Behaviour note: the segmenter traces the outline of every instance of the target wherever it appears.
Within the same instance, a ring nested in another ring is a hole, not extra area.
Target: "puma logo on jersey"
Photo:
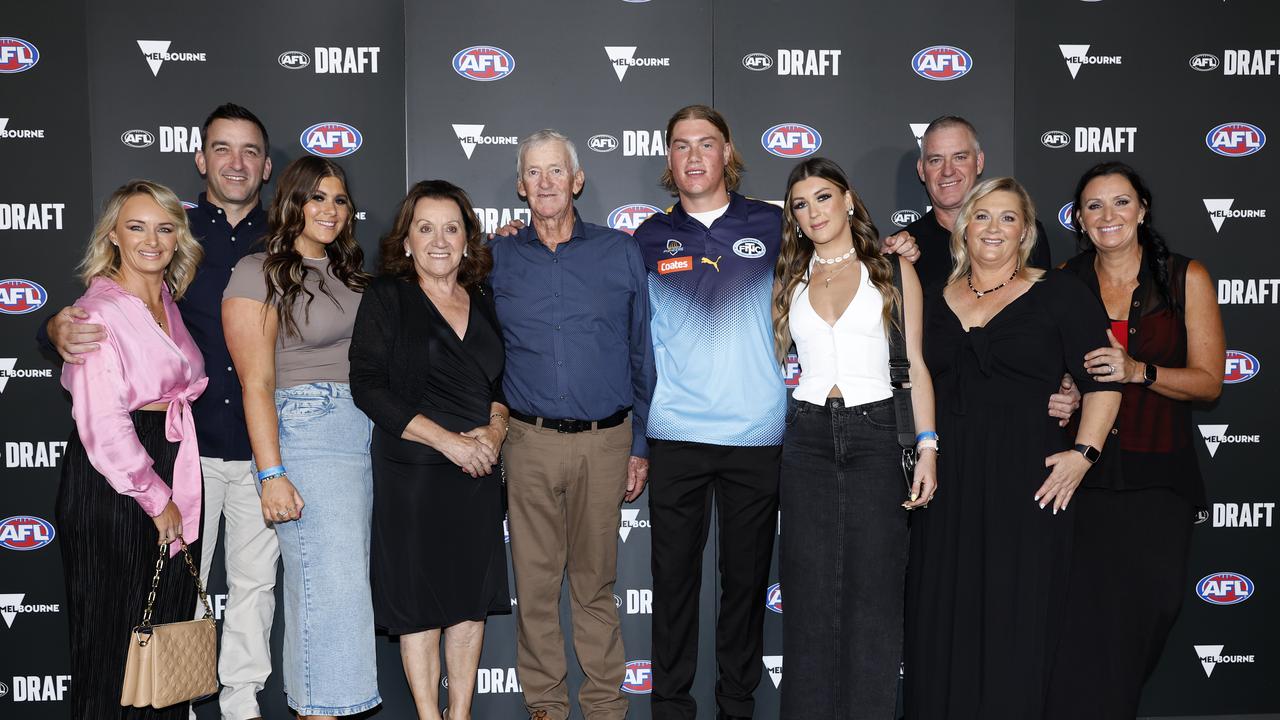
[[[704,264],[712,265],[715,269],[718,274],[719,270],[718,264],[722,257],[723,256],[719,256],[713,261],[706,257],[701,257],[701,263]]]

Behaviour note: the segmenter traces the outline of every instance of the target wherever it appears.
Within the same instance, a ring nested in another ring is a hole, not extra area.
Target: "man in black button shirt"
[[[905,229],[914,238],[922,253],[914,266],[926,294],[941,291],[952,269],[950,246],[951,231],[964,198],[983,172],[985,160],[975,128],[964,118],[947,115],[931,121],[921,139],[921,149],[917,170],[932,204],[932,210]],[[1031,266],[1044,269],[1052,269],[1048,242],[1044,227],[1036,221],[1037,239],[1029,260]]]
[[[271,669],[269,639],[275,604],[274,589],[279,552],[274,530],[264,522],[253,474],[240,385],[224,339],[221,317],[222,295],[235,266],[267,231],[267,216],[260,203],[261,188],[271,174],[267,131],[261,121],[248,109],[229,103],[214,109],[203,125],[203,148],[195,153],[195,165],[207,183],[196,207],[187,210],[191,231],[205,251],[195,278],[178,304],[186,326],[201,351],[210,383],[193,406],[204,481],[201,576],[206,583],[216,546],[219,520],[226,517],[225,569],[229,588],[219,653],[220,709],[224,720],[242,720],[261,716],[255,694],[262,689]],[[103,334],[101,326],[82,322],[88,315],[76,307],[61,309],[40,331],[40,344],[54,347],[66,363],[82,363],[79,354],[96,351]]]

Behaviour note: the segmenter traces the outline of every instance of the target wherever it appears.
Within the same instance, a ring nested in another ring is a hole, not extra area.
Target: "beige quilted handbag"
[[[216,671],[216,628],[211,609],[197,570],[184,540],[179,536],[187,567],[195,581],[206,612],[201,619],[154,625],[150,623],[160,577],[168,552],[168,545],[162,545],[142,621],[130,634],[127,659],[120,702],[122,706],[161,708],[213,694],[218,686]]]

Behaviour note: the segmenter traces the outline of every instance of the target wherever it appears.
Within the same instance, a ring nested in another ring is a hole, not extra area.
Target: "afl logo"
[[[626,662],[624,681],[621,686],[622,691],[631,694],[649,694],[652,689],[652,666],[650,660],[634,660]]]
[[[305,53],[300,51],[287,51],[278,55],[278,64],[287,69],[302,69],[308,67],[311,61],[309,56]]]
[[[155,137],[150,131],[139,129],[134,129],[123,132],[120,138],[122,143],[131,148],[143,148],[151,146],[155,142]]]
[[[610,228],[631,234],[646,220],[651,216],[661,212],[659,208],[647,204],[637,203],[617,207],[608,215],[607,224]]]
[[[11,37],[0,37],[0,73],[12,74],[26,71],[31,69],[38,63],[40,56],[39,52],[35,45],[22,39]]]
[[[1042,144],[1047,148],[1056,149],[1064,148],[1071,144],[1071,137],[1068,133],[1058,130],[1053,130],[1043,133],[1040,139]]]
[[[615,608],[620,609],[622,606],[623,601],[621,597],[615,593],[613,594],[613,598],[615,602]]]
[[[801,158],[814,154],[821,147],[822,137],[817,130],[807,125],[796,123],[784,123],[772,127],[765,131],[760,140],[765,150],[776,156],[786,158]]]
[[[741,257],[749,259],[755,259],[764,256],[766,250],[764,244],[756,238],[742,238],[734,243],[732,247],[734,253]]]
[[[774,62],[772,56],[762,53],[751,53],[743,57],[742,64],[746,69],[754,71],[764,71],[772,68]]]
[[[48,522],[40,518],[32,516],[13,516],[0,521],[0,546],[17,551],[29,551],[41,548],[51,543],[56,534],[53,526]]]
[[[891,217],[891,222],[898,227],[906,227],[920,219],[921,215],[919,212],[911,209],[897,210]]]
[[[342,157],[356,152],[362,146],[362,135],[354,126],[338,122],[322,122],[305,129],[299,138],[303,148],[313,155],[330,158]]]
[[[1229,349],[1226,353],[1224,379],[1224,383],[1233,384],[1245,382],[1254,378],[1260,370],[1260,362],[1256,357],[1247,352]]]
[[[1217,56],[1210,54],[1198,54],[1189,59],[1189,65],[1192,69],[1203,72],[1215,70],[1219,67],[1220,62]]]
[[[37,283],[23,279],[0,280],[0,314],[20,315],[32,312],[43,306],[48,299],[45,289]]]
[[[768,588],[766,594],[766,607],[771,611],[778,614],[783,614],[782,599],[782,592],[780,583],[775,583]]]
[[[1075,208],[1073,202],[1068,202],[1058,211],[1058,221],[1066,229],[1075,232],[1076,228],[1074,224],[1074,216]]]
[[[1255,587],[1253,582],[1246,576],[1232,572],[1224,572],[1207,575],[1197,583],[1196,590],[1197,595],[1205,602],[1216,605],[1234,605],[1245,601],[1253,594]]]
[[[467,79],[485,82],[503,79],[513,72],[515,65],[514,56],[502,49],[494,46],[478,45],[461,50],[453,56],[452,64],[456,73]]]
[[[917,75],[930,80],[945,81],[957,79],[967,74],[972,69],[972,60],[969,54],[962,49],[951,46],[940,45],[926,48],[919,51],[912,57],[912,68]]]
[[[1233,122],[1220,125],[1210,130],[1205,139],[1207,146],[1215,153],[1228,157],[1244,157],[1255,153],[1262,149],[1266,142],[1265,133],[1257,126],[1243,122]]]
[[[598,134],[590,137],[587,142],[587,147],[594,151],[603,153],[613,151],[619,146],[619,142],[617,138],[608,134]]]

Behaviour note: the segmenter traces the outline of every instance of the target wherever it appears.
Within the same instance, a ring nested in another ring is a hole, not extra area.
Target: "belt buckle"
[[[572,419],[562,419],[557,421],[557,433],[568,434],[576,433],[581,431],[580,426],[581,421]]]

